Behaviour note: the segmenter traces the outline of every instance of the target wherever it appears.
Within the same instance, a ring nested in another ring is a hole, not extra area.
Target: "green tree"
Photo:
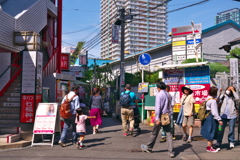
[[[240,48],[239,47],[235,47],[235,48],[231,50],[229,55],[226,56],[226,57],[229,61],[229,58],[237,58],[233,55],[239,56],[237,57],[240,57]]]
[[[216,73],[219,72],[225,72],[229,73],[230,72],[229,68],[228,68],[222,64],[220,63],[211,63],[209,64],[210,68],[210,76],[211,78],[215,78]]]

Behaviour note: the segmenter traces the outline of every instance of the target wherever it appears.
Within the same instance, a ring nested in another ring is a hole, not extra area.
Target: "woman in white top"
[[[219,148],[214,148],[213,145],[213,140],[216,139],[217,139],[218,133],[218,125],[223,125],[223,123],[221,120],[221,118],[218,113],[218,109],[217,102],[215,98],[217,95],[218,88],[214,86],[212,87],[211,87],[209,91],[209,95],[206,100],[206,113],[210,114],[209,115],[202,123],[201,133],[200,133],[204,138],[208,140],[206,149],[208,153],[209,152],[217,152],[221,149]]]

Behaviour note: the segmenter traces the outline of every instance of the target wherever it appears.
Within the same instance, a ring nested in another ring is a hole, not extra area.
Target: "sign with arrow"
[[[184,26],[172,28],[172,37],[179,37],[189,35],[193,33],[192,29],[192,25],[187,25],[189,26]],[[199,34],[202,33],[202,24],[194,24],[195,31],[194,32]]]

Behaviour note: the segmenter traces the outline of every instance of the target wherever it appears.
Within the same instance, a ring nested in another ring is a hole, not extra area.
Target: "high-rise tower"
[[[117,5],[119,9],[120,8],[124,7],[126,11],[130,13],[130,10],[132,15],[137,15],[133,18],[132,22],[126,23],[125,28],[125,55],[132,54],[152,47],[166,42],[167,20],[166,10],[167,8],[166,3],[162,3],[167,0],[116,0],[116,5],[113,0],[101,0],[101,29],[102,33],[101,42],[101,57],[111,59],[120,59],[120,44],[112,44],[111,39],[111,31],[112,25],[116,20],[118,13]],[[151,9],[155,7],[155,9]],[[157,7],[155,6],[160,5]]]
[[[215,18],[215,24],[218,24],[224,22],[228,20],[231,20],[235,22],[239,25],[240,25],[240,10],[239,8],[236,8],[232,9],[218,13],[217,12],[217,16]]]

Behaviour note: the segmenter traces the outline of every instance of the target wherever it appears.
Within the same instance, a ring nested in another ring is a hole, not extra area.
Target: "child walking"
[[[85,120],[89,118],[96,118],[95,116],[91,116],[83,115],[83,110],[80,108],[79,107],[76,111],[76,117],[75,121],[76,125],[76,131],[78,136],[79,134],[79,140],[76,144],[76,147],[78,147],[78,149],[82,149],[83,145],[84,147],[83,142],[84,138],[85,140],[86,129]]]

